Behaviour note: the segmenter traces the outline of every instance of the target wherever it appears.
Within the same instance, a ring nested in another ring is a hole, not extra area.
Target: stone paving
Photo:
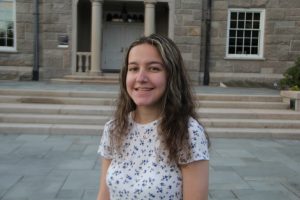
[[[0,200],[91,200],[96,199],[99,178],[100,162],[96,152],[100,136],[46,135],[32,135],[0,134]],[[262,140],[240,139],[219,139],[213,138],[210,153],[211,158],[210,165],[210,183],[209,200],[227,200],[231,199],[246,200],[300,200],[300,141],[294,140]]]

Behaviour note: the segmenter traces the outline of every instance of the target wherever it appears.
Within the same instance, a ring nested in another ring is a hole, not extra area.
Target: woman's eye
[[[160,68],[158,67],[150,67],[149,70],[153,72],[161,71],[160,70]]]
[[[128,67],[128,71],[134,72],[138,70],[138,67]]]

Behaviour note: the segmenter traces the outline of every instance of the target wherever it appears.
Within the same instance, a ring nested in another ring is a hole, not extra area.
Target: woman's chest
[[[125,141],[122,150],[122,154],[114,158],[108,170],[107,177],[107,184],[113,199],[170,199],[174,200],[178,199],[182,199],[182,177],[181,172],[177,165],[167,162],[167,156],[165,152],[160,150],[160,145],[156,136],[146,138],[141,135],[130,135]]]

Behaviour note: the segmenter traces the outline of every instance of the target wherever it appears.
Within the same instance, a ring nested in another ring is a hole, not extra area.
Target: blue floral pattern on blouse
[[[135,122],[129,116],[129,127],[130,131],[125,139],[120,153],[117,153],[111,146],[109,130],[113,124],[112,120],[106,123],[104,128],[103,135],[100,142],[98,153],[106,159],[113,159],[107,171],[106,182],[108,186],[111,200],[156,200],[160,199],[173,200],[182,200],[182,175],[178,165],[168,162],[168,156],[167,151],[163,150],[161,147],[157,131],[158,120],[152,122],[147,124],[139,124]],[[203,127],[194,119],[190,117],[189,124],[189,138],[191,155],[190,159],[180,159],[180,164],[185,164],[199,160],[209,160],[207,140],[205,136]]]

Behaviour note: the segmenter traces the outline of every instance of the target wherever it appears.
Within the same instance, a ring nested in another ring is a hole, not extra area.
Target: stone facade
[[[212,20],[210,68],[212,81],[219,82],[229,82],[233,80],[248,81],[272,83],[277,81],[288,67],[292,66],[297,57],[300,56],[299,46],[300,28],[300,1],[294,0],[238,0],[214,0],[212,7]],[[264,52],[264,59],[260,60],[241,60],[225,59],[225,48],[227,33],[227,14],[228,8],[264,8],[266,13],[265,18]]]
[[[40,69],[40,79],[47,79],[55,77],[59,77],[71,73],[70,67],[71,51],[72,46],[70,44],[68,48],[58,48],[58,36],[61,34],[67,35],[71,37],[72,12],[71,8],[72,4],[71,1],[65,1],[55,0],[49,1],[45,0],[41,0],[39,8],[40,49],[40,61],[39,65]],[[33,53],[34,39],[34,6],[32,0],[16,0],[16,19],[17,41],[17,52],[0,52],[0,70],[1,72],[0,79],[12,79],[17,80],[30,79],[32,71],[34,52]]]
[[[300,55],[300,0],[213,0],[212,3],[210,26],[211,24],[209,62],[210,80],[212,84],[222,82],[227,83],[233,81],[245,81],[273,83],[277,81],[281,78],[284,71],[293,64],[295,59]],[[74,73],[72,69],[74,55],[74,48],[72,28],[74,24],[73,19],[77,19],[73,15],[72,10],[76,1],[66,0],[40,0],[39,12],[40,32],[40,78],[44,80],[61,77]],[[169,34],[181,50],[187,68],[192,80],[196,84],[202,84],[205,61],[206,48],[205,39],[206,24],[208,15],[207,0],[200,1],[198,0],[163,0],[160,2],[167,2],[169,6],[169,12],[175,13],[172,17]],[[226,58],[227,18],[229,8],[261,8],[265,9],[264,55],[263,59],[258,60],[232,59]],[[30,79],[33,64],[34,24],[34,6],[32,0],[16,0],[17,52],[4,52],[0,51],[0,79],[8,79],[21,80]],[[58,47],[58,38],[61,34],[69,38],[68,47]]]
[[[202,19],[203,1],[195,0],[177,0],[175,10],[175,21],[174,38],[173,38],[175,42],[178,46],[181,51],[185,64],[188,69],[191,80],[195,83],[199,83],[200,59],[201,46],[202,24]]]

